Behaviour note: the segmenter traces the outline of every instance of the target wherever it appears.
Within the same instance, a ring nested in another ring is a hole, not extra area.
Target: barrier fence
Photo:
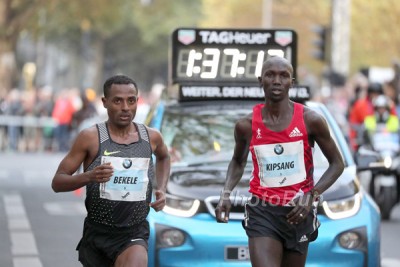
[[[58,149],[57,143],[55,142],[54,133],[58,123],[51,117],[20,116],[0,115],[0,150],[5,151],[16,151],[21,152],[32,151],[54,151]]]
[[[46,127],[55,127],[57,126],[57,122],[51,117],[46,117],[24,116],[18,116],[0,115],[0,125],[3,126],[11,126],[32,127],[37,127],[41,128]]]

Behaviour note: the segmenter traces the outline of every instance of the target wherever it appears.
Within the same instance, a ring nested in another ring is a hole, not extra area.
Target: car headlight
[[[190,217],[196,214],[200,206],[200,201],[196,199],[185,199],[181,198],[171,195],[167,194],[166,199],[166,205],[163,210],[165,213],[177,216],[184,217]]]
[[[363,227],[354,228],[344,232],[338,235],[338,242],[340,246],[346,249],[355,249],[360,250],[367,254],[368,250],[368,241],[367,228],[363,226]]]
[[[354,215],[359,211],[361,204],[361,192],[360,192],[348,198],[337,200],[324,201],[322,204],[324,210],[326,215],[331,219],[341,219],[353,216]]]
[[[349,231],[349,232],[342,233],[339,237],[339,244],[343,247],[349,249],[353,249],[358,247],[359,246],[361,242],[361,238],[360,237],[357,233]]]
[[[385,156],[384,161],[384,165],[388,170],[392,165],[392,157],[390,156]]]
[[[182,230],[168,226],[165,225],[155,224],[156,232],[156,244],[157,248],[166,248],[180,246],[184,244],[186,240],[186,235]]]

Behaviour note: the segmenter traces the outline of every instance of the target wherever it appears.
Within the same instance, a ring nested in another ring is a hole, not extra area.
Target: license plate
[[[247,246],[228,246],[230,247],[225,247],[225,260],[236,261],[246,261],[250,260],[249,251]]]

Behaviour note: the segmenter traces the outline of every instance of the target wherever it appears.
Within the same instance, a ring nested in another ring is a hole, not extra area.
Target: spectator
[[[391,113],[393,106],[390,98],[384,95],[380,95],[373,101],[374,110],[373,114],[366,116],[364,122],[365,131],[364,138],[366,144],[372,145],[371,141],[373,136],[379,125],[384,126],[385,132],[394,133],[399,133],[399,118],[395,115]]]
[[[40,89],[38,95],[38,101],[35,107],[36,111],[36,115],[40,118],[45,119],[46,123],[39,129],[39,133],[40,139],[38,147],[39,151],[53,151],[54,124],[48,119],[52,117],[52,111],[54,107],[53,91],[50,86],[45,86]]]
[[[2,151],[6,149],[7,141],[6,142],[7,133],[6,135],[7,129],[8,128],[4,125],[0,125],[0,151]],[[5,93],[4,95],[0,95],[0,115],[4,115],[6,101],[5,100]]]
[[[96,94],[94,90],[90,88],[88,88],[83,91],[82,91],[80,96],[82,105],[80,109],[73,114],[71,125],[72,137],[71,139],[76,138],[74,137],[78,134],[81,129],[80,127],[83,122],[87,119],[97,116],[98,114],[96,107],[93,102],[94,102],[96,98]],[[92,125],[87,125],[90,126]]]
[[[96,94],[94,90],[90,88],[88,88],[81,92],[81,97],[82,105],[80,109],[73,114],[71,126],[73,130],[78,129],[82,122],[87,119],[95,116],[98,115],[97,110],[93,102],[96,98]]]
[[[375,98],[383,93],[383,88],[381,84],[377,83],[369,83],[367,90],[367,95],[363,98],[356,100],[349,110],[349,121],[350,125],[349,136],[351,148],[355,151],[357,150],[359,145],[357,139],[359,132],[362,128],[364,122],[365,116],[374,114],[373,102]]]
[[[40,126],[37,125],[35,107],[37,103],[37,95],[36,90],[24,90],[22,94],[22,116],[24,117],[23,121],[22,130],[21,151],[26,152],[33,151],[37,151],[37,130]]]
[[[394,60],[393,63],[392,67],[393,67],[394,76],[392,80],[390,80],[387,84],[389,91],[391,92],[392,98],[396,107],[397,114],[399,114],[400,110],[400,62],[396,60]]]
[[[69,96],[67,89],[62,89],[59,93],[57,98],[55,102],[54,108],[52,112],[52,116],[58,124],[55,130],[55,137],[57,145],[58,150],[63,152],[68,151],[70,144],[70,128],[73,114],[75,111],[72,101]]]
[[[5,104],[5,112],[4,110],[5,115],[14,116],[21,116],[23,112],[21,97],[20,91],[17,89],[13,89],[9,94],[6,99]],[[9,149],[13,151],[18,151],[19,149],[19,143],[21,136],[22,130],[20,125],[16,124],[15,125],[9,124],[7,128],[7,133],[9,144]]]

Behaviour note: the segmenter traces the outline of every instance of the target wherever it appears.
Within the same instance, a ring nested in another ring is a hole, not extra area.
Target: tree
[[[24,29],[25,31],[27,25],[31,25],[37,19],[37,15],[43,3],[43,0],[1,0],[0,3],[0,95],[3,94],[12,88],[15,84],[16,79],[15,75],[16,63],[15,53],[17,41],[20,34]]]
[[[400,7],[397,0],[374,1],[356,0],[352,0],[351,51],[351,67],[353,71],[359,70],[361,66],[390,66],[392,60],[400,58],[400,37],[397,33],[397,27],[400,22]]]
[[[197,19],[201,14],[201,4],[200,0],[193,1],[175,0],[171,2],[155,0],[146,5],[142,5],[143,1],[135,0],[116,0],[111,2],[107,0],[67,1],[52,1],[48,0],[45,11],[46,22],[41,30],[48,40],[63,46],[67,43],[71,47],[75,47],[79,63],[75,65],[75,71],[80,77],[80,84],[99,88],[105,76],[117,73],[125,73],[132,76],[139,77],[139,84],[143,84],[146,89],[154,82],[155,76],[165,80],[167,69],[169,38],[171,31],[182,24],[195,25]],[[194,11],[196,15],[188,14],[187,9]],[[95,73],[95,77],[89,80],[88,75]]]
[[[66,55],[70,61],[65,67],[70,72],[75,72],[76,76],[68,76],[64,80],[78,85],[92,84],[97,89],[105,76],[118,72],[124,72],[139,78],[144,87],[148,87],[156,80],[165,80],[167,75],[169,37],[175,27],[221,27],[258,28],[262,27],[263,7],[263,0],[244,1],[238,0],[223,1],[217,0],[172,0],[168,1],[160,0],[145,1],[141,0],[84,0],[57,1],[51,0],[0,0],[0,92],[15,86],[18,75],[14,74],[14,69],[20,70],[21,66],[15,66],[15,49],[21,33],[27,33],[34,38],[51,42],[62,48],[69,48],[74,55]],[[351,45],[351,71],[355,71],[362,65],[389,65],[391,60],[399,57],[400,37],[395,34],[400,12],[400,7],[395,0],[378,1],[366,0],[352,0]],[[271,1],[272,5],[272,28],[293,28],[298,34],[298,65],[306,65],[313,73],[321,73],[325,62],[319,62],[312,57],[312,40],[315,34],[312,30],[312,25],[330,25],[331,0],[313,0],[305,1],[289,0]],[[38,67],[38,74],[43,70]]]
[[[67,47],[72,48],[72,55],[69,56],[69,73],[73,72],[73,79],[67,78],[71,84],[66,84],[65,79],[63,80],[64,86],[71,86],[100,88],[103,78],[103,73],[105,61],[104,56],[104,50],[106,41],[113,36],[116,32],[120,32],[130,21],[130,10],[132,5],[132,1],[124,0],[116,0],[112,2],[105,0],[65,1],[52,1],[48,0],[45,11],[44,9],[46,22],[41,29],[41,36],[60,47]]]
[[[329,25],[330,17],[330,1],[326,0],[315,0],[301,1],[300,5],[298,0],[288,0],[272,1],[272,28],[287,28],[294,29],[298,35],[298,65],[308,65],[310,70],[317,72],[321,69],[324,63],[314,59],[312,55],[313,49],[312,40],[315,34],[312,30],[312,25]],[[263,5],[263,0],[246,1],[236,0],[227,1],[211,0],[203,0],[204,13],[205,15],[201,23],[202,26],[211,27],[219,27],[258,28],[262,27]]]
[[[206,27],[225,27],[230,28],[234,27],[245,28],[257,28],[261,27],[262,8],[262,0],[254,0],[250,1],[236,0],[225,1],[215,0],[203,0],[203,12],[204,16],[202,20],[200,21],[199,26]]]
[[[140,64],[130,67],[136,67],[132,72],[141,77],[146,77],[144,83],[149,86],[156,82],[167,82],[168,59],[170,44],[170,37],[174,29],[180,27],[196,27],[203,15],[202,0],[176,0],[170,1],[158,0],[154,0],[149,4],[137,9],[137,5],[132,10],[132,23],[138,30],[137,35],[142,43],[136,47],[132,47],[132,54],[135,58],[134,62],[140,62]],[[139,49],[139,53],[135,53],[135,49]]]

